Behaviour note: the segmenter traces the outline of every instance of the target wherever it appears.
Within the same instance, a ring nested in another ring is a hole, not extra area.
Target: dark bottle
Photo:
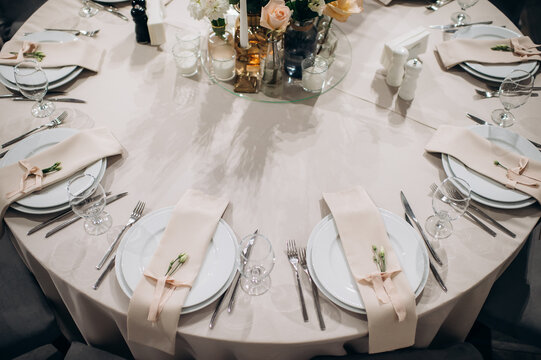
[[[136,4],[131,11],[131,15],[135,23],[135,29],[136,41],[139,43],[150,43],[150,38],[147,25],[148,18],[146,14],[145,9],[140,5]]]

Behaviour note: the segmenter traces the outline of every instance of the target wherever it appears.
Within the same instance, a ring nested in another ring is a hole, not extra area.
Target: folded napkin
[[[541,163],[514,152],[506,150],[484,138],[477,135],[465,128],[441,125],[425,147],[426,152],[445,153],[456,158],[468,167],[510,188],[519,190],[531,196],[541,203]],[[499,162],[502,166],[496,165],[495,161]]]
[[[369,340],[369,353],[383,352],[414,345],[417,321],[415,297],[407,278],[402,269],[387,235],[383,221],[379,212],[364,189],[360,186],[347,191],[336,193],[325,193],[323,196],[334,217],[348,264],[366,308],[368,322]],[[385,254],[386,270],[380,271],[374,261],[373,245],[379,252],[383,246]]]
[[[10,204],[22,198],[28,194],[67,178],[91,164],[100,159],[122,153],[122,146],[107,128],[97,128],[80,132],[54,145],[39,153],[19,162],[0,169],[0,218],[1,220]],[[56,162],[61,162],[61,170],[44,175],[40,170],[49,167]]]
[[[0,65],[6,65],[15,66],[24,59],[32,58],[31,54],[39,51],[45,55],[41,61],[39,62],[42,68],[76,65],[95,72],[99,72],[104,57],[105,51],[90,43],[77,39],[78,40],[62,43],[53,43],[47,42],[35,43],[18,40],[11,40],[4,44],[0,52]]]
[[[128,336],[128,341],[146,345],[160,350],[170,354],[174,354],[177,328],[182,307],[192,285],[196,278],[205,256],[208,246],[220,219],[228,204],[226,199],[212,197],[196,190],[188,190],[179,201],[174,209],[168,224],[159,245],[136,288],[129,304],[127,324]],[[181,253],[186,253],[188,257],[187,261],[171,276],[165,276],[170,262]]]
[[[539,45],[534,44],[532,40],[526,36],[508,39],[455,39],[443,42],[436,46],[437,51],[444,66],[448,69],[460,63],[468,61],[488,64],[501,63],[513,63],[530,61],[535,60],[541,61],[541,51],[536,49]],[[511,51],[492,50],[492,48],[499,46],[507,47]]]

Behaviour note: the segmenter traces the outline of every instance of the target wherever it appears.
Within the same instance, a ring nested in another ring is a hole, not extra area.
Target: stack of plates
[[[103,176],[107,165],[106,159],[101,159],[88,167],[83,171],[78,172],[71,177],[47,187],[41,191],[35,192],[11,204],[12,208],[24,213],[33,214],[47,214],[57,212],[69,208],[69,200],[67,192],[67,185],[70,179],[82,173],[93,175],[99,182]],[[0,167],[4,167],[18,162],[44,150],[53,145],[62,141],[78,132],[78,130],[66,128],[55,128],[36,133],[20,141],[13,146],[0,162]]]
[[[82,72],[83,68],[76,66],[66,66],[58,68],[43,68],[49,82],[48,89],[53,89],[63,85],[74,79]],[[44,31],[30,34],[23,36],[20,40],[36,42],[61,42],[79,41],[76,36],[70,33],[57,31]],[[0,65],[0,82],[9,89],[16,91],[19,91],[15,80],[13,70],[13,66]]]
[[[517,190],[510,189],[499,183],[465,166],[464,164],[454,157],[442,153],[442,162],[445,173],[449,176],[457,176],[467,181],[471,188],[471,198],[480,203],[497,208],[508,209],[513,209],[526,207],[536,202],[536,200],[528,195]],[[541,152],[532,144],[526,139],[517,134],[496,126],[483,125],[470,127],[471,131],[480,136],[485,138],[503,148],[507,150],[515,152],[536,161],[541,161]],[[499,159],[490,159],[491,162]]]
[[[481,79],[499,83],[503,82],[504,78],[514,70],[523,70],[532,74],[536,73],[539,67],[539,63],[535,61],[511,64],[484,64],[472,62],[466,62],[459,64],[463,69],[472,75]],[[454,37],[458,39],[507,39],[521,36],[521,35],[509,29],[490,25],[476,25],[465,27],[456,32]]]
[[[213,302],[226,291],[232,282],[237,270],[237,255],[238,247],[236,238],[232,230],[225,221],[220,220],[215,233],[209,245],[206,256],[198,275],[185,301],[182,313],[188,313],[202,309]],[[156,250],[171,216],[174,207],[170,207],[155,211],[143,217],[128,230],[122,239],[117,250],[115,271],[120,286],[126,295],[131,298],[136,287],[143,276],[143,272]],[[179,236],[189,236],[189,234],[179,234]]]
[[[354,279],[350,271],[341,243],[333,216],[329,215],[318,223],[312,232],[308,241],[307,252],[307,263],[314,282],[322,293],[339,306],[347,310],[358,313],[366,313],[365,307]],[[383,219],[388,236],[395,253],[416,297],[421,293],[427,281],[429,266],[428,254],[424,244],[413,228],[401,218],[390,212],[383,209],[378,209]]]

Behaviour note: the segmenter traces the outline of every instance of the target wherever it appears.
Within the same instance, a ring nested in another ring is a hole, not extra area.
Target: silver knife
[[[468,113],[467,112],[467,116],[471,119],[479,124],[484,125],[488,125],[492,126],[494,124],[489,123],[478,117],[472,114]],[[538,148],[541,148],[541,144],[535,142],[531,140],[527,139],[531,143]]]
[[[429,267],[435,278],[438,283],[444,292],[447,292],[447,288],[437,270],[430,260],[429,258]],[[413,225],[410,220],[407,214],[405,214],[405,219],[413,228]]]
[[[86,101],[81,99],[71,98],[61,98],[45,97],[45,100],[47,100],[55,102],[59,102],[78,103],[86,103]],[[36,101],[34,100],[23,97],[15,97],[11,100],[18,101]]]
[[[0,94],[0,99],[5,98],[12,98],[21,97],[21,94],[2,94],[1,96]],[[52,90],[47,92],[47,95],[55,95],[64,94],[67,92],[65,91]]]
[[[227,310],[229,314],[230,313],[232,312],[235,296],[240,280],[240,271],[237,270],[234,281],[234,286],[232,289],[231,297],[229,301]],[[251,245],[253,244],[250,244],[246,250],[245,258],[246,257],[247,259],[250,255],[251,249]],[[253,234],[255,234],[254,235],[258,233],[258,229],[256,229]]]
[[[94,1],[90,0],[89,1],[91,4],[99,9],[107,11],[113,14],[126,21],[129,21],[129,19],[124,15],[118,11],[118,9],[112,6],[105,6]]]
[[[100,275],[95,283],[92,287],[96,291],[107,274],[111,271],[115,264],[116,255],[114,255],[111,259],[107,266],[104,270]]]
[[[81,217],[77,215],[67,220],[46,233],[45,238],[47,238],[52,235],[70,225],[78,221]],[[126,192],[111,196],[110,196],[106,198],[106,204],[109,204],[121,198],[126,196],[129,192]]]
[[[491,24],[494,22],[492,21],[480,21],[482,22],[478,22],[459,24],[437,25],[430,25],[429,28],[434,29],[446,30],[450,30],[474,25],[485,24]]]
[[[225,291],[220,297],[217,302],[215,309],[211,317],[210,323],[209,324],[209,328],[212,329],[213,329],[220,308],[224,298],[225,298],[227,291]]]
[[[502,225],[490,216],[483,211],[470,202],[467,209],[471,209],[475,211],[480,215],[492,223],[496,227],[510,236],[514,238],[516,237],[516,234],[511,231]]]
[[[407,215],[413,220],[423,239],[429,251],[433,257],[436,262],[440,265],[442,265],[442,262],[430,243],[426,235],[419,222],[415,216],[403,192],[401,190],[401,200]]]
[[[73,210],[70,208],[68,208],[55,216],[37,225],[31,229],[27,232],[27,235],[30,235],[47,226],[51,224],[57,220],[67,215],[73,214]],[[106,192],[105,196],[109,196],[112,192]]]

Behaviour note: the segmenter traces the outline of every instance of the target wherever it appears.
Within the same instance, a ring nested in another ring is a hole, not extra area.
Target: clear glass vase
[[[293,21],[287,28],[284,35],[284,69],[288,75],[294,78],[302,78],[302,62],[305,58],[315,55],[317,44],[317,30],[314,24],[314,19],[310,19],[305,21]]]
[[[208,37],[208,49],[209,55],[212,53],[213,49],[224,45],[228,45],[233,46],[233,37],[230,32],[226,31],[226,24],[224,19],[219,19],[217,20],[212,20],[211,25],[212,29]]]
[[[282,37],[272,32],[267,41],[267,49],[264,64],[262,82],[262,90],[268,97],[279,97],[282,91],[282,78],[283,62],[282,41]]]

